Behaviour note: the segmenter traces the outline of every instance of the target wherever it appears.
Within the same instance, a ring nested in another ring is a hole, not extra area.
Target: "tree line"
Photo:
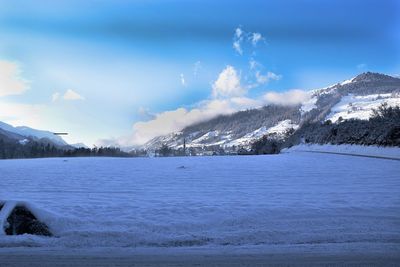
[[[249,154],[274,154],[279,153],[281,149],[293,146],[302,143],[329,144],[347,144],[366,145],[389,146],[400,146],[400,106],[389,106],[385,103],[373,111],[373,113],[369,120],[352,119],[348,120],[339,119],[335,124],[329,120],[322,122],[314,122],[308,121],[302,124],[300,128],[295,131],[291,130],[286,134],[286,138],[281,139],[277,139],[267,135],[252,144]]]
[[[127,157],[131,156],[130,154],[120,150],[120,148],[114,147],[76,148],[61,148],[56,146],[49,143],[42,143],[35,141],[30,141],[25,144],[21,144],[14,140],[13,141],[7,140],[7,138],[0,136],[0,159],[28,158],[60,157],[88,157],[92,156],[119,157]]]

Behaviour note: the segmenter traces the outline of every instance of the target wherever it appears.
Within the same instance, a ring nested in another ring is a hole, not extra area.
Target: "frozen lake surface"
[[[400,161],[335,155],[295,153],[265,156],[159,158],[64,158],[0,161],[0,201],[24,201],[46,222],[57,237],[41,237],[29,235],[13,236],[0,235],[0,247],[7,248],[25,247],[91,249],[110,247],[117,249],[132,248],[181,248],[196,247],[217,249],[222,248],[274,248],[306,245],[319,246],[327,250],[352,244],[357,244],[364,249],[384,250],[388,248],[400,252]]]

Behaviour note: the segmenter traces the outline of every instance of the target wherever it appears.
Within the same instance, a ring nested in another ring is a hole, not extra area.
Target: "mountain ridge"
[[[369,72],[364,72],[348,80],[323,88],[309,91],[310,99],[306,102],[296,106],[272,105],[267,105],[260,108],[241,111],[228,115],[221,115],[206,121],[194,124],[186,127],[180,131],[157,137],[140,147],[147,150],[155,150],[164,145],[177,149],[181,149],[184,143],[187,148],[203,148],[221,146],[228,150],[242,148],[248,148],[252,143],[266,134],[273,135],[274,133],[269,130],[285,122],[286,128],[276,132],[274,138],[284,138],[286,132],[293,132],[307,122],[323,122],[329,120],[344,120],[353,118],[368,119],[373,109],[377,108],[382,103],[387,102],[391,105],[400,105],[400,79],[385,74]]]
[[[34,141],[44,141],[49,142],[59,147],[66,147],[70,145],[59,136],[53,134],[53,132],[41,130],[34,129],[26,126],[17,126],[15,127],[9,124],[0,121],[0,130],[2,130],[3,135],[7,136],[12,139],[17,139],[18,141],[22,141],[25,139],[30,139]]]

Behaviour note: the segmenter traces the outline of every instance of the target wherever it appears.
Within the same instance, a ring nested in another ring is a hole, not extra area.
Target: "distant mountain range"
[[[14,127],[6,123],[0,122],[0,159],[32,158],[55,157],[93,157],[97,156],[106,157],[128,157],[132,155],[122,151],[118,148],[112,147],[100,147],[88,148],[83,143],[73,144],[69,144],[60,137],[51,132],[38,130],[27,127]]]
[[[44,143],[48,143],[52,145],[56,146],[60,148],[65,147],[69,147],[69,144],[63,140],[60,136],[54,135],[53,132],[34,129],[29,127],[23,126],[19,126],[15,127],[6,123],[0,121],[0,137],[5,140],[16,141],[23,145],[25,143],[30,141],[34,141]]]
[[[339,122],[354,119],[367,120],[372,114],[372,110],[378,108],[382,103],[386,103],[390,106],[400,105],[400,79],[395,77],[377,73],[366,72],[346,81],[321,89],[310,91],[310,99],[301,105],[294,106],[268,105],[258,109],[247,110],[228,115],[219,116],[210,120],[195,124],[185,128],[181,131],[157,137],[144,144],[141,148],[148,150],[156,150],[164,144],[174,149],[182,148],[185,142],[186,148],[203,148],[219,146],[224,148],[241,147],[248,148],[252,143],[266,135],[273,136],[278,139],[287,136],[289,132],[294,132],[305,123],[326,122]]]

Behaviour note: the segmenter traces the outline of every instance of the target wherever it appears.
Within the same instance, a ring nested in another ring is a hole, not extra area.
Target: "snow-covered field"
[[[88,158],[13,160],[0,160],[0,201],[21,201],[27,203],[41,220],[47,223],[57,237],[41,237],[29,235],[13,236],[0,235],[0,249],[65,249],[76,250],[106,248],[122,249],[131,248],[151,248],[155,250],[191,248],[210,249],[214,251],[241,248],[268,251],[284,250],[293,247],[313,246],[324,251],[347,250],[350,244],[364,251],[384,251],[388,249],[400,253],[400,165],[398,161],[335,155],[293,152],[279,155],[257,156],[160,158]]]

